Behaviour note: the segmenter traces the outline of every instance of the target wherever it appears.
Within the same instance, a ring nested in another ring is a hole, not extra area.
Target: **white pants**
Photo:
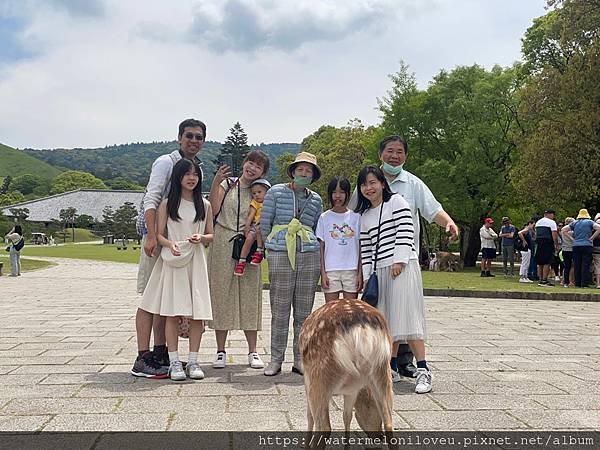
[[[531,252],[532,251],[529,250],[525,251],[520,251],[522,259],[519,274],[521,278],[527,278],[527,275],[530,263],[531,257]]]

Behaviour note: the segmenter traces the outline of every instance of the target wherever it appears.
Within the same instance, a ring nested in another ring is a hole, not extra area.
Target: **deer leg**
[[[372,389],[373,397],[379,411],[379,413],[388,442],[392,441],[393,424],[392,420],[393,398],[392,382],[388,374],[387,366],[378,376],[376,376],[372,384]],[[397,446],[392,446],[390,443],[389,448],[397,448]]]
[[[357,392],[353,394],[344,395],[344,407],[343,416],[344,426],[347,434],[350,430],[350,426],[352,419],[354,405],[358,394]]]

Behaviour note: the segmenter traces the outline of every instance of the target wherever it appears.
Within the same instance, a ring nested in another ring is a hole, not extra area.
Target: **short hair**
[[[206,126],[203,122],[196,119],[190,119],[192,118],[182,121],[179,125],[178,138],[182,137],[185,130],[185,128],[189,127],[193,128],[200,127],[203,131],[205,141],[206,139]]]
[[[351,195],[350,190],[351,192],[351,187],[350,183],[348,179],[344,177],[337,176],[332,178],[329,183],[327,187],[328,200],[333,208],[333,199],[332,197],[334,192],[338,186],[345,192],[346,196],[344,206],[348,203]]]
[[[243,162],[244,163],[247,161],[251,161],[260,165],[264,168],[261,177],[262,178],[268,173],[270,166],[270,162],[269,158],[267,154],[260,150],[253,150],[247,154]]]
[[[379,155],[380,157],[384,150],[386,145],[391,142],[400,142],[402,145],[404,149],[405,154],[409,153],[408,152],[408,145],[406,141],[402,136],[398,135],[390,135],[385,137],[380,141],[379,146]]]
[[[370,202],[362,193],[360,186],[366,183],[366,179],[369,173],[372,173],[383,185],[383,202],[387,202],[391,198],[393,194],[384,175],[382,170],[377,166],[373,165],[370,165],[363,168],[359,173],[357,179],[357,205],[355,209],[355,212],[362,214],[372,206]]]

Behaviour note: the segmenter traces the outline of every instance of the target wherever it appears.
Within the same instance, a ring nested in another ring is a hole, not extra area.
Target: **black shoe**
[[[492,272],[487,271],[485,275],[487,277],[494,277],[496,276],[491,273]]]
[[[481,271],[480,277],[486,277],[486,273],[485,271]]]
[[[154,358],[152,352],[145,352],[142,356],[138,356],[131,371],[132,376],[155,379],[163,379],[168,377],[168,368],[161,367],[161,366]]]
[[[167,351],[166,351],[162,354],[158,355],[157,353],[153,352],[153,357],[155,361],[163,367],[170,367],[170,363],[169,356]]]
[[[416,378],[417,372],[417,370],[415,366],[411,363],[407,364],[409,365],[403,366],[399,366],[398,369],[398,373],[402,376],[410,378]]]

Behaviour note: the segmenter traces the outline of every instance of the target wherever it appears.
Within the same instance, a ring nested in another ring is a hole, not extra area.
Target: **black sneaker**
[[[140,356],[137,357],[131,372],[132,376],[154,379],[164,379],[168,377],[168,368],[161,367],[160,363],[155,360],[152,352],[147,352]]]
[[[169,368],[170,367],[170,363],[169,356],[167,351],[166,351],[160,355],[154,352],[151,352],[155,361],[163,367]]]

